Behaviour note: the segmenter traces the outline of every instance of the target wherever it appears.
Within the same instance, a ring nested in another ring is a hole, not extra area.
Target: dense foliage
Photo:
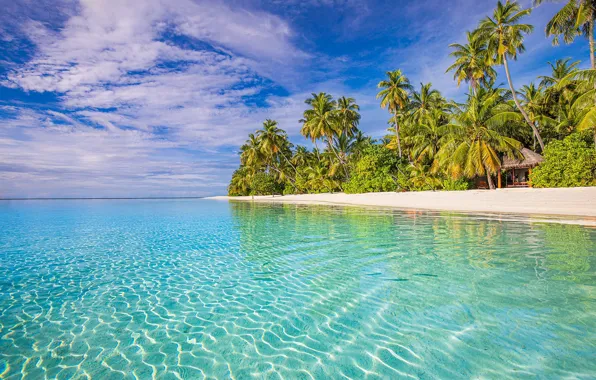
[[[466,33],[467,43],[450,45],[454,62],[449,68],[458,84],[467,83],[470,88],[466,101],[461,103],[445,99],[429,82],[415,88],[401,70],[389,71],[385,79],[378,83],[380,106],[390,113],[388,134],[378,141],[364,135],[359,129],[360,115],[355,99],[348,97],[333,98],[330,94],[321,92],[306,100],[300,133],[314,145],[313,149],[293,145],[275,120],[266,120],[261,129],[250,135],[240,152],[241,166],[234,173],[228,189],[230,195],[292,194],[344,191],[350,193],[386,191],[463,190],[470,188],[476,177],[486,178],[491,189],[495,187],[495,178],[500,173],[504,157],[522,158],[521,149],[525,147],[545,154],[545,162],[532,172],[531,182],[538,187],[595,185],[595,166],[596,128],[596,67],[594,52],[594,25],[596,18],[596,3],[588,0],[569,0],[546,26],[546,34],[556,45],[561,38],[568,44],[581,34],[589,40],[590,54],[590,69],[579,70],[579,62],[567,58],[548,63],[552,73],[517,89],[513,85],[509,67],[525,49],[524,40],[534,27],[524,22],[532,9],[524,9],[515,1],[498,2],[493,13],[479,22],[478,29]],[[496,86],[496,66],[503,66],[507,81],[507,88]]]
[[[568,187],[589,186],[596,185],[595,181],[596,169],[596,152],[583,140],[579,134],[573,134],[561,141],[554,141],[545,148],[544,155],[545,161],[532,172],[530,179],[534,187]]]

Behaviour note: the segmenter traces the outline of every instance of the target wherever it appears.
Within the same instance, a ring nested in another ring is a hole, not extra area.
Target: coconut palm
[[[260,150],[269,166],[277,173],[280,179],[289,178],[292,184],[295,182],[295,179],[287,175],[287,174],[283,169],[283,163],[285,163],[292,167],[297,176],[298,172],[296,168],[289,159],[291,143],[288,140],[286,132],[278,127],[278,123],[268,118],[263,124],[263,128],[257,131],[256,136],[258,138]],[[278,159],[278,155],[284,159],[282,160]]]
[[[408,135],[411,131],[415,130],[416,125],[413,114],[406,110],[402,110],[388,121],[389,128],[386,130],[390,133],[384,137],[384,144],[388,149],[401,152],[402,154],[400,158],[404,155],[408,156],[408,151],[409,145],[402,143],[402,134]]]
[[[551,68],[551,75],[543,76],[538,76],[541,80],[540,85],[547,87],[554,86],[560,83],[565,78],[569,75],[577,72],[577,66],[581,62],[577,61],[569,63],[572,58],[566,58],[564,59],[557,59],[554,64],[549,61],[548,64]]]
[[[346,98],[345,96],[339,98],[337,102],[336,116],[337,128],[338,133],[336,137],[348,139],[358,131],[358,126],[360,119],[359,106],[355,103],[355,99],[350,97]],[[347,179],[349,176],[346,166],[346,155],[342,153],[341,149],[336,149],[337,156],[344,170]]]
[[[412,133],[404,138],[406,144],[411,147],[410,152],[411,150],[412,159],[416,162],[432,161],[439,150],[443,124],[446,124],[447,120],[442,110],[435,109],[420,120]]]
[[[520,5],[516,2],[507,0],[504,4],[498,0],[497,7],[493,13],[492,17],[488,16],[481,21],[478,29],[479,37],[486,41],[489,57],[492,63],[501,64],[504,66],[507,79],[515,104],[532,130],[542,149],[544,149],[544,144],[538,130],[518,100],[517,95],[511,77],[509,67],[509,59],[516,60],[519,53],[525,51],[525,47],[523,43],[525,36],[533,31],[533,25],[520,23],[523,18],[530,15],[531,9],[522,9]]]
[[[313,97],[305,101],[313,108],[304,111],[302,122],[303,126],[301,132],[305,136],[309,135],[314,142],[319,138],[325,138],[327,145],[327,149],[335,154],[337,159],[341,160],[333,144],[334,137],[342,134],[345,128],[349,129],[354,127],[347,124],[342,124],[341,120],[336,108],[337,104],[330,95],[322,92],[318,94],[312,93]],[[345,116],[356,110],[357,105],[353,104],[353,99],[344,99],[344,103],[348,108],[343,115]],[[354,123],[354,119],[347,121]],[[346,177],[348,174],[344,166]],[[355,117],[353,113],[351,117]]]
[[[322,162],[318,161],[311,163],[313,164],[305,168],[305,172],[307,176],[307,186],[315,192],[327,191],[333,193],[338,187],[338,182],[330,178],[328,166]]]
[[[547,37],[553,36],[553,45],[558,45],[561,37],[568,44],[574,41],[577,36],[583,35],[588,39],[589,45],[591,68],[596,70],[596,65],[594,35],[594,29],[596,18],[596,0],[567,0],[565,5],[559,10],[547,24],[545,31]],[[545,0],[534,0],[534,5],[540,5]]]
[[[543,76],[538,76],[541,79],[540,86],[546,89],[547,102],[551,104],[551,107],[556,108],[561,107],[562,103],[568,101],[573,95],[581,81],[574,78],[579,72],[577,68],[579,61],[569,63],[570,59],[559,59],[554,63],[548,62],[549,65],[552,71],[551,75]]]
[[[414,188],[422,190],[436,190],[440,188],[442,184],[442,180],[432,173],[429,167],[421,163],[415,163],[410,166],[409,179],[410,183]]]
[[[299,121],[304,124],[301,130],[301,134],[306,137],[310,137],[313,142],[320,138],[325,138],[330,149],[332,148],[332,140],[334,136],[341,134],[337,119],[337,115],[335,112],[336,104],[331,95],[322,92],[318,94],[313,93],[311,97],[304,102],[312,107],[304,111],[303,118]]]
[[[523,106],[526,110],[531,121],[540,129],[541,135],[543,135],[546,127],[555,125],[556,121],[550,115],[551,108],[548,101],[548,96],[543,85],[537,87],[533,82],[528,85],[524,85],[520,90],[519,95]],[[534,143],[536,142],[534,134]]]
[[[516,140],[501,134],[505,123],[521,120],[519,114],[504,101],[502,94],[498,91],[479,89],[478,93],[469,95],[467,102],[459,108],[452,123],[445,126],[445,134],[442,139],[442,146],[437,155],[438,163],[447,173],[456,179],[464,176],[469,178],[486,175],[490,189],[495,189],[492,179],[492,175],[498,172],[501,166],[500,154],[505,154],[511,157],[519,157],[522,144]],[[436,165],[435,170],[440,167]]]
[[[387,79],[380,82],[377,87],[382,90],[378,92],[377,99],[381,99],[381,108],[387,108],[389,112],[393,114],[393,119],[395,130],[395,134],[399,157],[402,157],[401,143],[399,134],[400,124],[398,120],[400,112],[402,112],[407,106],[409,102],[409,92],[413,89],[409,81],[405,75],[399,70],[386,72]]]
[[[228,193],[235,195],[245,195],[249,194],[252,184],[253,173],[250,169],[244,166],[240,166],[233,174],[230,183],[228,187]]]
[[[371,137],[368,137],[363,134],[362,131],[358,130],[351,140],[349,146],[350,158],[359,158],[366,147],[367,147],[373,144],[373,141]]]
[[[240,153],[241,165],[248,167],[256,167],[261,165],[263,159],[263,155],[261,151],[260,142],[258,138],[251,132],[247,141],[242,145],[240,149]]]
[[[464,81],[469,83],[474,93],[479,85],[479,84],[496,79],[496,72],[489,63],[486,42],[480,37],[479,33],[467,32],[467,43],[462,45],[455,43],[448,46],[454,50],[449,55],[455,58],[455,62],[446,71],[454,71],[454,78],[457,82],[458,86]]]
[[[428,115],[435,109],[439,109],[443,107],[445,101],[438,90],[432,88],[432,83],[425,84],[421,83],[421,87],[420,91],[413,91],[411,95],[410,106],[413,118],[417,122],[419,121]]]
[[[596,89],[591,89],[582,93],[577,93],[573,98],[562,110],[561,115],[561,119],[557,127],[560,132],[566,135],[575,130],[580,131],[590,131],[593,133],[595,149],[596,147],[596,106],[594,106],[596,99]]]
[[[296,167],[300,167],[308,165],[307,164],[311,159],[311,155],[307,148],[301,145],[297,146],[293,156],[291,160],[293,165]]]
[[[358,130],[358,126],[361,117],[359,112],[360,108],[355,102],[354,98],[342,96],[337,101],[337,107],[336,111],[337,117],[337,121],[339,124],[338,128],[340,135],[344,134],[350,137],[354,135]]]

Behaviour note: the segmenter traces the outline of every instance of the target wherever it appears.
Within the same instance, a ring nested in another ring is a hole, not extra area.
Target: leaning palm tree
[[[449,55],[455,58],[455,62],[446,71],[454,71],[454,78],[459,86],[463,80],[471,84],[472,92],[476,92],[478,85],[496,79],[497,75],[496,72],[489,63],[486,42],[480,37],[478,33],[471,32],[467,32],[467,43],[462,45],[455,43],[448,46],[454,50]]]
[[[526,122],[531,128],[542,150],[544,149],[544,144],[538,130],[519,101],[514,87],[512,81],[509,68],[509,59],[516,60],[519,53],[526,51],[523,42],[525,36],[533,31],[533,25],[520,23],[523,18],[530,15],[531,9],[522,9],[520,5],[515,1],[506,0],[505,4],[498,0],[497,7],[493,13],[492,17],[488,16],[480,22],[478,32],[480,37],[486,41],[491,63],[500,64],[504,66],[508,83],[516,106],[522,114]]]
[[[399,157],[402,157],[401,141],[400,140],[399,131],[400,125],[398,119],[399,113],[406,108],[409,102],[409,92],[413,89],[409,81],[405,75],[399,70],[386,72],[387,79],[380,82],[377,87],[383,89],[377,93],[377,99],[381,97],[381,108],[387,108],[393,115],[393,120],[395,128],[395,133]]]
[[[547,37],[553,36],[553,45],[558,45],[562,36],[564,42],[569,44],[574,41],[577,36],[584,35],[588,40],[589,44],[591,68],[596,69],[595,45],[594,40],[594,30],[596,19],[596,1],[592,0],[567,0],[565,5],[559,10],[547,24],[545,31]],[[545,0],[534,0],[534,5],[540,5]]]
[[[504,101],[500,92],[480,89],[477,94],[470,94],[465,105],[459,107],[453,122],[445,126],[445,134],[442,139],[441,148],[437,155],[437,164],[433,169],[443,168],[447,174],[456,179],[464,176],[469,178],[486,175],[490,189],[496,189],[491,176],[498,172],[501,166],[501,153],[515,158],[520,156],[521,143],[514,139],[506,136],[501,132],[506,122],[519,121],[520,117],[516,111]]]
[[[543,134],[544,132],[544,127],[548,126],[552,126],[556,124],[556,121],[551,117],[552,107],[549,106],[549,97],[543,85],[537,87],[533,82],[528,85],[524,85],[521,89],[519,95],[520,96],[522,105],[527,112],[530,119]],[[537,143],[534,134],[534,144]]]

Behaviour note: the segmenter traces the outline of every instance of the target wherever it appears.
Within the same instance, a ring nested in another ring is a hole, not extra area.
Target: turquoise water
[[[188,379],[213,378],[325,379],[330,378],[592,378],[596,377],[596,230],[574,225],[510,222],[452,214],[385,212],[370,209],[284,205],[257,205],[196,200],[158,201],[121,201],[48,201],[0,202],[0,378]]]

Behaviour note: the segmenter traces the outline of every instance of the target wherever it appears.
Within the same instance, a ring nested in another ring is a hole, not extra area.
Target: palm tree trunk
[[[283,174],[282,172],[276,165],[272,164],[271,163],[271,167],[281,176]],[[288,175],[287,177],[289,178],[291,184],[297,192],[297,190],[298,190],[295,184],[295,181],[297,181]]]
[[[596,69],[595,45],[594,36],[594,19],[591,14],[590,16],[591,20],[589,22],[589,39],[590,55],[591,69]]]
[[[298,173],[296,167],[292,164],[290,160],[288,160],[288,159],[282,151],[280,149],[280,152],[282,156],[286,161],[294,170],[296,174],[297,177]]]
[[[530,127],[531,127],[536,138],[537,139],[542,151],[544,151],[544,144],[539,132],[534,124],[530,119],[517,98],[517,95],[512,82],[510,74],[509,69],[508,63],[506,55],[503,55],[503,58],[506,75],[510,89],[512,93],[513,99],[517,107]]]
[[[487,176],[487,180],[490,190],[495,190],[496,188],[493,181],[492,177],[488,169],[489,168],[485,166],[486,176]]]
[[[330,149],[334,152],[343,169],[347,179],[348,176],[348,173],[343,161],[340,157],[338,153],[333,145],[331,138],[328,135],[327,139],[328,145]]]
[[[321,161],[320,160],[319,149],[318,147],[317,140],[315,139],[313,140],[316,150],[317,160]]]
[[[399,130],[399,126],[398,122],[397,111],[394,116],[395,126],[396,136],[398,147],[399,157],[402,158],[402,152],[400,139]]]

